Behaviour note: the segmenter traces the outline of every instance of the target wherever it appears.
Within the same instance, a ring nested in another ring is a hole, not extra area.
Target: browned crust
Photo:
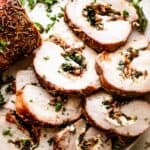
[[[0,71],[6,70],[10,65],[11,64],[15,63],[15,62],[23,57],[28,56],[32,53],[32,51],[40,46],[42,42],[42,40],[38,31],[27,15],[27,14],[24,9],[20,4],[18,0],[2,0],[0,4],[0,40],[2,40],[9,43],[5,49],[6,50],[2,53],[0,53]]]
[[[99,90],[100,88],[101,87],[97,87],[93,85],[94,86],[88,86],[84,89],[77,90],[73,89],[67,90],[62,87],[60,87],[48,81],[42,77],[37,73],[35,67],[34,69],[35,73],[38,79],[42,86],[48,90],[56,91],[63,94],[76,95],[80,95],[78,96],[83,95],[87,95],[85,96],[92,94],[94,92]]]
[[[84,115],[91,125],[95,127],[100,129],[101,130],[106,132],[106,135],[111,135],[112,137],[115,136],[119,136],[123,138],[131,138],[132,139],[137,137],[143,133],[144,131],[140,133],[139,132],[137,136],[136,132],[134,137],[134,135],[126,134],[122,134],[116,130],[111,128],[111,127],[108,129],[105,128],[99,124],[97,124],[87,112],[86,109],[86,98],[84,98],[84,105],[83,103],[84,111]]]
[[[23,101],[23,94],[22,90],[21,90],[17,92],[16,95],[17,96],[16,101],[16,111],[17,113],[24,121],[30,123],[28,124],[33,124],[42,126],[47,127],[55,127],[60,126],[64,124],[71,123],[79,119],[81,115],[81,114],[75,117],[76,118],[71,118],[61,123],[46,123],[41,121],[29,110],[27,106]]]
[[[64,144],[63,146],[64,139],[65,139],[67,135],[68,129],[64,129],[64,131],[60,131],[60,133],[58,133],[54,136],[53,140],[54,138],[53,150],[65,150],[66,148]]]
[[[106,51],[112,52],[116,50],[120,47],[124,45],[127,42],[128,38],[123,41],[121,41],[117,43],[110,43],[106,44],[98,42],[97,40],[89,36],[89,35],[82,31],[82,29],[72,22],[67,13],[67,7],[65,7],[64,15],[64,19],[66,23],[67,23],[70,28],[77,36],[78,37],[83,41],[90,47],[99,53],[99,52]]]
[[[149,94],[150,93],[149,91],[145,92],[129,91],[121,89],[118,88],[114,86],[105,79],[103,70],[99,64],[99,55],[96,60],[96,70],[100,77],[101,86],[107,91],[111,93],[117,94],[121,96],[132,96],[130,97],[135,96],[141,96],[145,94]]]

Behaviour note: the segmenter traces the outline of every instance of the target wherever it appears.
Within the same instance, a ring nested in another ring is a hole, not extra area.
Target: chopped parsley
[[[50,137],[48,141],[47,141],[49,145],[52,145],[53,141],[52,137],[51,139]]]
[[[125,19],[129,17],[129,12],[126,10],[123,11],[123,16]]]
[[[37,3],[41,3],[46,5],[47,6],[47,10],[48,12],[51,11],[51,7],[58,2],[56,1],[58,0],[28,0],[28,5],[31,10],[35,7]]]
[[[55,111],[58,112],[61,110],[62,106],[63,105],[59,102],[56,102],[55,105]]]
[[[98,30],[103,30],[104,28],[103,20],[102,16],[108,16],[110,17],[110,21],[114,21],[121,18],[121,14],[120,12],[115,10],[111,8],[111,5],[107,5],[107,6],[101,4],[97,4],[94,2],[84,8],[82,12],[82,14],[86,19],[87,17],[87,21],[91,24],[90,25],[94,27]]]
[[[0,93],[0,107],[4,105],[5,103],[4,98],[1,92]]]
[[[69,52],[65,51],[66,52],[62,53],[63,58],[64,56],[65,62],[61,65],[61,69],[65,72],[69,72],[70,74],[77,75],[77,76],[82,74],[82,73],[86,68],[87,64],[86,66],[85,58],[82,54],[82,53],[73,49],[72,48]]]
[[[3,53],[8,45],[9,45],[9,42],[3,41],[5,40],[0,40],[0,53]]]
[[[34,0],[28,0],[28,5],[30,9],[33,9],[35,6],[37,2]]]
[[[67,72],[71,72],[75,69],[74,68],[71,63],[63,63],[62,66],[61,66],[63,71]]]
[[[30,150],[32,147],[33,149],[35,148],[31,146],[33,146],[30,140],[28,139],[20,139],[13,141],[14,140],[9,140],[8,142],[13,144],[18,148],[22,150]]]
[[[44,32],[44,28],[40,23],[36,22],[34,23],[39,32],[42,33]]]
[[[28,101],[31,103],[34,101],[31,99]]]
[[[4,130],[2,134],[5,136],[12,136],[11,129],[12,128],[8,128]]]
[[[144,13],[142,7],[140,7],[139,2],[140,4],[141,0],[132,0],[132,4],[136,10],[138,17],[137,24],[134,25],[137,27],[138,31],[144,33],[147,27],[148,23],[148,22],[147,18],[146,18]]]
[[[25,5],[25,0],[20,0],[21,5]]]
[[[47,60],[51,59],[47,56],[43,57],[43,59],[47,61]]]

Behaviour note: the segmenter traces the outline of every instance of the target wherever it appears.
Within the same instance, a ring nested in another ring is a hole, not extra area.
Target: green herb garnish
[[[4,98],[2,94],[1,93],[0,91],[0,107],[5,104]]]
[[[126,10],[123,11],[123,16],[125,19],[129,17],[129,12]]]
[[[46,56],[42,58],[45,60],[49,60],[49,58],[50,57]]]
[[[42,33],[44,32],[44,28],[40,23],[36,22],[34,23],[39,32]]]
[[[3,40],[0,40],[0,53],[3,53],[8,45],[9,45],[9,43]]]
[[[51,7],[56,3],[57,3],[57,0],[28,0],[28,5],[31,10],[35,7],[37,3],[41,3],[45,4],[48,8],[47,11],[51,11]]]
[[[55,105],[55,111],[58,112],[61,110],[62,106],[63,105],[59,102],[56,102]]]
[[[144,13],[142,7],[140,7],[139,2],[140,4],[141,0],[132,0],[132,4],[136,10],[138,16],[138,20],[137,21],[138,25],[136,26],[139,31],[140,32],[144,33],[146,29],[147,28],[148,22],[147,18],[146,18]]]
[[[20,0],[21,5],[25,5],[25,0]]]
[[[9,128],[5,130],[4,129],[3,134],[5,136],[12,136],[11,129],[12,128]]]
[[[52,145],[53,141],[52,137],[51,139],[50,137],[48,141],[47,141],[49,145]]]
[[[28,0],[28,5],[31,10],[34,8],[37,2],[34,0]]]

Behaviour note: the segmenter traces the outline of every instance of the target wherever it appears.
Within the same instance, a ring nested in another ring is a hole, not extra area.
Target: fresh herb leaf
[[[20,0],[21,5],[25,5],[25,0]]]
[[[57,112],[61,110],[62,106],[63,105],[59,102],[56,102],[55,105],[55,111]]]
[[[39,32],[42,33],[44,32],[44,28],[40,23],[36,22],[34,23]]]
[[[52,137],[51,139],[50,137],[48,141],[47,141],[49,145],[52,145],[53,141]]]
[[[144,33],[147,27],[148,23],[148,22],[147,18],[146,18],[144,13],[142,7],[140,7],[139,2],[140,4],[141,0],[132,0],[132,4],[136,10],[138,17],[138,19],[137,24],[138,22],[137,28],[139,31],[140,32]]]
[[[42,58],[45,60],[49,60],[49,58],[50,57],[46,56]]]
[[[31,10],[34,8],[37,3],[35,0],[28,0],[28,5]]]
[[[125,19],[129,17],[129,12],[126,10],[123,11],[123,16]]]
[[[50,31],[48,30],[52,30],[51,29],[55,24],[55,22],[52,23],[47,25],[46,30],[45,28],[46,33]]]
[[[47,5],[48,8],[47,11],[51,11],[51,7],[59,1],[56,0],[38,0],[37,3],[42,3],[46,5]]]
[[[0,40],[0,53],[3,53],[8,45],[9,45],[9,43],[3,40]]]
[[[1,93],[0,91],[0,107],[5,104],[4,98],[2,94]]]
[[[74,67],[70,64],[72,63],[63,63],[62,66],[62,70],[66,72],[69,72],[74,70]]]
[[[4,129],[3,134],[5,136],[12,136],[11,129],[12,128],[9,128],[5,130]]]

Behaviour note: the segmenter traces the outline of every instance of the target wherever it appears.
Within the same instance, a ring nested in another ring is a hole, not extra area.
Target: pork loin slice
[[[29,84],[38,85],[39,84],[35,74],[33,70],[21,70],[17,72],[16,77],[16,82],[15,80],[16,87],[16,91],[18,91],[22,89],[25,85]]]
[[[1,25],[0,32],[0,71],[6,70],[10,64],[15,63],[15,61],[19,59],[32,53],[33,50],[37,48],[41,45],[41,38],[39,33],[36,28],[30,20],[27,15],[24,9],[21,5],[18,0],[1,0],[0,3],[0,27]]]
[[[38,50],[34,59],[34,63],[33,63],[35,71],[41,84],[48,89],[57,91],[68,94],[88,94],[100,88],[99,76],[97,74],[95,70],[95,59],[97,55],[94,51],[87,47],[82,51],[81,57],[84,57],[86,68],[82,73],[83,74],[79,75],[70,74],[70,72],[67,72],[68,66],[67,65],[71,63],[71,66],[79,66],[77,63],[69,59],[69,60],[65,58],[65,57],[61,54],[65,52],[63,48],[60,47],[60,46],[48,41],[43,43],[42,47]],[[67,66],[64,70],[62,70],[62,66]]]
[[[148,93],[150,92],[150,67],[149,69],[150,61],[149,59],[150,55],[150,50],[146,48],[148,46],[148,42],[147,38],[142,35],[139,35],[136,33],[131,36],[131,38],[127,45],[123,47],[119,50],[114,53],[103,53],[98,56],[96,62],[96,69],[100,76],[100,80],[102,85],[105,89],[118,94],[125,95],[139,95],[143,94]]]
[[[80,99],[76,97],[71,97],[61,98],[61,96],[55,97],[47,93],[43,88],[33,85],[26,85],[21,91],[17,93],[16,108],[17,113],[30,121],[34,120],[36,124],[36,122],[42,125],[50,125],[57,126],[66,123],[74,121],[80,117],[81,113],[81,108]]]
[[[30,148],[24,145],[26,144],[24,143],[31,142],[31,139],[27,131],[25,130],[23,130],[19,129],[17,125],[6,121],[6,117],[5,116],[7,111],[4,112],[6,113],[1,114],[0,117],[0,134],[1,146],[1,150],[17,150],[27,147],[25,148]],[[28,146],[30,146],[30,144],[28,143],[29,145]]]
[[[81,119],[72,125],[59,132],[56,135],[54,139],[54,150],[71,150],[69,149],[76,150],[81,150],[85,148],[85,149],[92,150],[100,150],[98,149],[105,150],[111,150],[111,140],[108,139],[104,133],[92,127],[89,127],[87,126],[85,121]]]
[[[139,135],[144,132],[144,131],[150,127],[150,103],[145,101],[142,99],[134,99],[131,101],[117,101],[112,98],[112,96],[104,92],[99,92],[95,94],[90,96],[85,99],[85,113],[90,122],[94,125],[95,125],[101,129],[108,130],[106,131],[112,132],[118,135],[129,137],[134,137]]]
[[[112,19],[110,15],[106,12],[105,14],[98,15],[96,19],[95,20],[91,17],[94,17],[94,12],[91,12],[94,10],[87,9],[85,15],[87,15],[86,18],[83,14],[83,9],[84,11],[87,6],[90,6],[93,1],[94,0],[73,0],[75,1],[71,1],[66,5],[65,12],[65,19],[68,25],[71,29],[71,30],[75,32],[77,36],[81,39],[90,47],[94,49],[98,52],[100,52],[103,50],[109,51],[113,51],[125,44],[130,34],[132,29],[131,24],[131,22],[136,20],[137,18],[136,10],[134,9],[130,3],[125,0],[117,0],[119,1],[113,0],[104,0],[98,1],[92,4],[96,5],[105,6],[111,5],[111,8],[116,11],[120,12],[120,15],[126,12],[128,17],[128,19],[122,19],[118,18],[116,19]],[[95,27],[97,22],[101,25],[101,26],[100,30]],[[98,18],[99,18],[98,21],[94,21]]]

